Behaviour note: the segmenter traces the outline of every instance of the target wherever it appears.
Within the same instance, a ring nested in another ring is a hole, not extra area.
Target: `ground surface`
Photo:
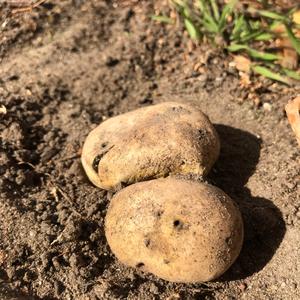
[[[298,91],[266,81],[259,92],[261,101],[272,105],[256,108],[242,93],[236,72],[228,69],[228,63],[223,56],[201,48],[189,53],[185,50],[188,42],[180,30],[174,30],[150,22],[148,16],[154,11],[151,3],[128,7],[115,7],[111,1],[50,1],[30,14],[2,26],[0,45],[1,64],[0,73],[0,100],[7,110],[0,118],[0,299],[252,299],[300,299],[300,247],[299,150],[283,111],[284,105]],[[243,250],[235,264],[222,278],[213,283],[189,285],[168,283],[150,275],[143,274],[119,264],[111,253],[104,237],[103,222],[109,198],[106,192],[97,189],[87,180],[80,163],[80,149],[88,132],[106,118],[146,105],[168,100],[197,102],[216,125],[222,142],[221,157],[209,177],[209,181],[225,190],[240,206],[245,224],[245,240]],[[201,72],[193,72],[193,65],[202,61]]]

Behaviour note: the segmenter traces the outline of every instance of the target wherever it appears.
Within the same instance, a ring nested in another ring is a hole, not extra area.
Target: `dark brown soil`
[[[189,54],[187,37],[180,30],[153,23],[149,18],[154,9],[151,1],[132,6],[115,5],[114,1],[75,1],[49,1],[33,11],[1,25],[0,38],[0,100],[7,110],[7,114],[0,114],[0,299],[229,299],[300,299],[300,199],[299,195],[300,163],[299,149],[287,122],[283,108],[289,98],[297,94],[297,90],[263,80],[264,86],[258,91],[262,103],[269,104],[258,108],[245,99],[245,91],[240,89],[236,71],[230,69],[224,55],[203,46]],[[239,204],[245,223],[245,238],[243,250],[235,264],[224,276],[215,282],[190,285],[170,283],[120,264],[111,253],[104,236],[103,224],[110,195],[96,188],[87,180],[80,163],[80,149],[89,131],[106,118],[146,105],[168,100],[197,102],[216,125],[222,141],[221,155],[208,180],[225,191]],[[202,61],[202,72],[193,72],[193,65]]]

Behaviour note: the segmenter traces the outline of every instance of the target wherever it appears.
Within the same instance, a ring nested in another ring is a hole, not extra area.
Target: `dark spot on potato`
[[[111,149],[115,146],[111,146],[110,148],[106,149],[103,150],[103,152],[99,154],[95,157],[93,161],[92,166],[95,172],[98,172],[98,167],[100,162],[104,155],[108,153],[110,149]],[[101,145],[104,149],[107,146],[107,143],[104,143]],[[106,146],[102,146],[105,144],[106,144]]]
[[[105,142],[101,144],[102,149],[103,148],[107,147],[108,143],[106,142]]]
[[[156,212],[156,217],[159,218],[161,217],[164,212],[163,210],[160,210]]]
[[[202,129],[199,129],[198,131],[198,135],[199,139],[202,139],[200,140],[205,139],[207,138],[207,131]]]
[[[169,264],[171,262],[169,260],[165,259],[162,261],[166,264]]]
[[[189,225],[187,224],[185,224],[181,221],[177,219],[178,220],[174,220],[173,225],[174,229],[178,231],[182,230],[186,230],[189,229]]]
[[[227,244],[228,245],[232,245],[232,241],[231,236],[230,236],[226,238],[225,241]]]
[[[150,239],[145,239],[144,243],[146,247],[149,247],[151,242]]]
[[[178,230],[182,229],[183,228],[183,224],[180,220],[176,220],[173,222],[173,226]]]
[[[97,155],[94,159],[92,165],[93,168],[95,172],[98,172],[98,168],[100,161],[102,157],[102,155]]]
[[[142,262],[139,262],[136,266],[137,268],[141,268],[145,266],[146,265]]]
[[[179,112],[184,108],[181,106],[177,107],[172,107],[172,110],[176,112]]]
[[[171,108],[173,112],[177,114],[184,113],[190,113],[188,110],[181,106],[177,106],[179,107],[173,107]]]

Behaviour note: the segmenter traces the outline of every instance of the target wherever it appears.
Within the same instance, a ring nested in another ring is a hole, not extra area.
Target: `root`
[[[299,96],[294,99],[288,102],[288,103],[285,108],[287,114],[288,120],[296,136],[299,145],[300,147],[300,113],[299,115],[300,107],[300,96]]]

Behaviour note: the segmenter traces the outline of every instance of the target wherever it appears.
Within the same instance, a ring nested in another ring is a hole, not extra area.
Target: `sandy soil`
[[[50,1],[32,12],[8,22],[0,33],[0,102],[7,108],[7,113],[0,116],[0,299],[229,299],[300,299],[300,244],[299,149],[287,122],[283,108],[288,99],[299,92],[299,87],[291,89],[265,80],[259,92],[261,102],[269,105],[257,107],[245,99],[245,91],[241,89],[236,71],[230,69],[224,56],[203,46],[189,54],[187,37],[180,31],[151,22],[148,17],[153,13],[153,4],[149,1],[133,6],[117,6],[111,1],[75,1]],[[80,151],[84,140],[89,131],[106,118],[140,107],[169,100],[197,103],[210,117],[218,130],[222,143],[221,156],[207,180],[221,188],[237,202],[242,212],[245,224],[245,239],[243,249],[237,261],[223,277],[212,283],[190,285],[170,283],[121,265],[111,253],[104,236],[103,223],[109,199],[107,193],[96,188],[87,180],[80,163]],[[201,72],[193,71],[194,64],[202,62]]]

